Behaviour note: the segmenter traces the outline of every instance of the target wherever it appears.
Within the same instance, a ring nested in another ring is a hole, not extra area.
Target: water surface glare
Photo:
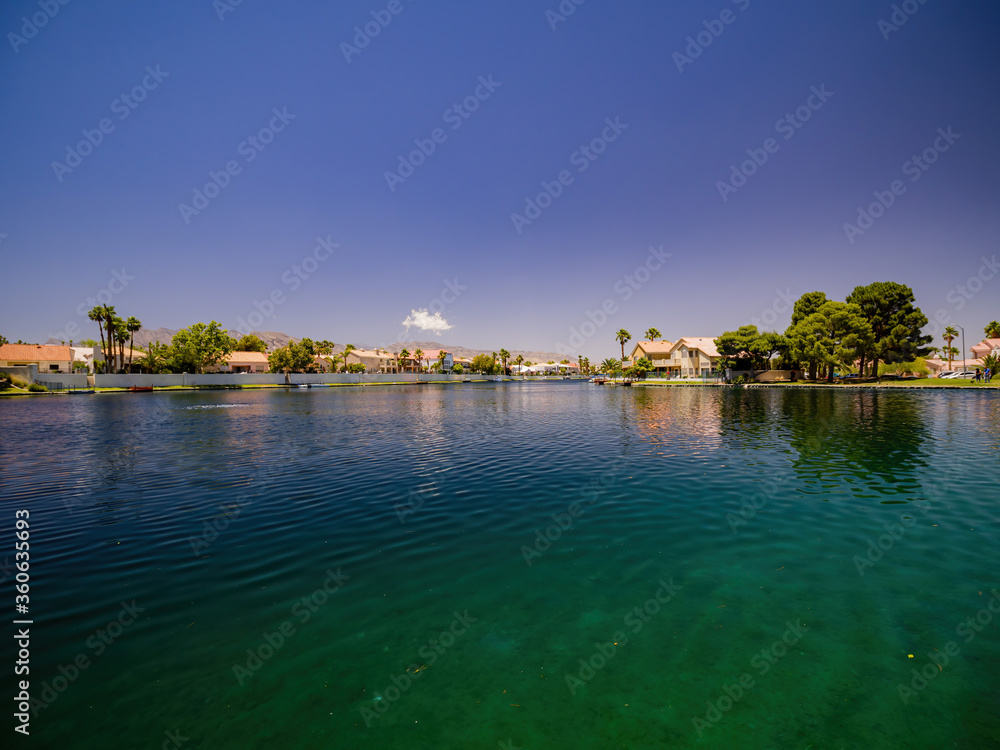
[[[36,701],[30,744],[44,748],[159,747],[176,737],[182,748],[793,748],[1000,748],[1000,482],[1000,397],[997,393],[887,390],[676,388],[599,388],[573,381],[527,383],[124,394],[0,399],[0,487],[5,587],[13,610],[14,510],[30,510],[31,695]],[[18,657],[8,644],[6,671]]]

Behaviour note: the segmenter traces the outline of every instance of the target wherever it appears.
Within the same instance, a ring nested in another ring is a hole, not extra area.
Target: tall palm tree
[[[520,368],[524,361],[524,356],[519,354],[514,361],[515,364]],[[521,374],[523,377],[523,371]]]
[[[126,327],[130,335],[129,351],[129,371],[131,371],[132,366],[133,352],[132,348],[134,343],[134,333],[141,329],[142,325],[141,321],[134,316],[130,316],[126,321]]]
[[[662,336],[661,332],[655,327],[650,327],[645,333],[646,340],[650,341],[654,341],[659,340]]]
[[[624,347],[625,343],[631,339],[631,335],[626,329],[620,329],[615,335],[616,340],[620,343],[621,347],[622,357],[623,362],[625,358]]]
[[[107,334],[107,344],[108,350],[105,351],[105,361],[108,367],[108,372],[111,373],[115,372],[114,362],[115,356],[114,352],[115,346],[115,341],[114,320],[116,316],[116,312],[114,307],[109,305],[102,306],[102,317]],[[112,359],[109,360],[109,352]]]
[[[116,316],[114,319],[115,333],[118,350],[118,371],[124,370],[124,344],[130,335],[125,320]]]
[[[985,327],[984,331],[986,338],[1000,338],[1000,322],[996,321],[992,321]]]
[[[103,306],[94,306],[88,313],[88,317],[90,320],[98,323],[101,340],[101,347],[105,357],[105,362],[107,357],[107,348],[105,342],[105,338],[103,324]]]
[[[951,347],[951,343],[959,334],[957,329],[952,326],[947,326],[942,333],[942,338],[946,341],[948,346],[945,348],[948,353],[949,363],[949,370],[951,369],[953,352],[955,350]]]
[[[419,374],[422,368],[422,364],[423,352],[421,348],[415,349],[413,354],[416,361],[416,366],[417,380],[419,380]]]
[[[506,375],[507,361],[510,357],[510,352],[503,348],[500,349],[499,355],[501,359],[502,367],[502,374]]]
[[[609,374],[613,374],[621,369],[621,363],[611,358],[607,358],[600,364],[600,370],[605,373]]]
[[[407,348],[402,348],[398,355],[398,360],[401,360],[400,368],[400,372],[404,371],[406,366],[406,362],[410,357],[410,353]]]

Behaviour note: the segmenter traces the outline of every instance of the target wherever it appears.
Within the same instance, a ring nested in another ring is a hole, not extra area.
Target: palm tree
[[[621,369],[621,362],[611,358],[606,358],[601,364],[599,369],[603,372],[609,374],[613,374]]]
[[[499,355],[501,359],[502,367],[502,374],[506,375],[507,363],[508,358],[510,358],[510,352],[503,348],[500,349]]]
[[[118,350],[118,371],[124,371],[124,342],[129,338],[129,332],[125,320],[116,316],[114,319],[115,333]]]
[[[107,350],[105,342],[103,323],[103,306],[94,306],[88,313],[88,317],[90,320],[98,323],[101,340],[101,347],[105,357],[106,362]]]
[[[524,361],[524,356],[519,354],[514,361],[515,365],[516,365],[520,368]],[[520,373],[523,378],[523,373],[524,372]]]
[[[949,369],[951,369],[952,363],[952,356],[955,351],[953,347],[951,347],[951,342],[959,335],[957,330],[952,326],[947,326],[942,333],[942,338],[946,341],[948,346],[944,350],[948,353],[949,365]]]
[[[661,332],[655,327],[650,327],[645,333],[646,340],[650,341],[654,341],[659,340],[662,336]]]
[[[125,323],[127,329],[130,335],[130,342],[129,347],[130,351],[129,356],[129,371],[131,371],[132,366],[133,352],[132,348],[134,343],[134,333],[141,329],[142,325],[140,320],[133,316],[130,316]]]
[[[107,333],[107,349],[104,354],[104,358],[107,368],[107,372],[112,373],[115,371],[113,363],[114,359],[115,339],[114,325],[115,309],[113,306],[105,305],[101,308],[102,319]],[[109,353],[110,351],[111,360],[109,360]]]
[[[352,344],[347,344],[341,356],[343,360],[345,372],[347,371],[348,365],[347,359],[349,354],[357,348]]]
[[[406,360],[410,358],[410,352],[404,347],[397,355],[398,368],[400,373],[404,372],[406,364]]]
[[[615,335],[616,340],[620,343],[621,347],[622,355],[622,360],[625,360],[624,347],[625,343],[631,339],[631,335],[626,329],[620,329]]]
[[[439,371],[444,372],[444,363],[447,356],[447,352],[443,350],[440,350],[437,360]]]
[[[985,327],[984,331],[986,338],[1000,338],[1000,322],[996,321],[992,321]]]
[[[421,363],[423,356],[423,352],[421,348],[415,349],[413,354],[416,361],[416,366],[417,380],[419,380],[419,375],[422,369],[422,365]]]

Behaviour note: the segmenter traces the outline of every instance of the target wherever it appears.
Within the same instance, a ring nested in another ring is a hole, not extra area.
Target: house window
[[[49,367],[49,371],[52,372],[58,372],[59,370],[59,365],[57,364],[50,364]]]

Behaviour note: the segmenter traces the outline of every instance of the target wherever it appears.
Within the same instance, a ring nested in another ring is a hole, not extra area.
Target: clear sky
[[[196,1],[157,3],[9,0],[0,7],[0,255],[0,332],[12,340],[97,337],[97,327],[78,313],[100,298],[151,327],[177,328],[208,320],[348,343],[385,344],[402,339],[406,318],[439,331],[411,327],[407,337],[484,348],[566,349],[598,360],[619,351],[613,333],[624,326],[637,339],[652,325],[670,340],[685,335],[713,336],[754,320],[783,331],[790,317],[784,298],[819,289],[840,300],[857,284],[888,280],[909,284],[925,313],[965,327],[969,347],[1000,312],[1000,270],[982,262],[998,253],[1000,175],[1000,5],[984,0],[907,0],[895,14],[890,2],[765,3],[760,0],[670,1],[334,2]]]

